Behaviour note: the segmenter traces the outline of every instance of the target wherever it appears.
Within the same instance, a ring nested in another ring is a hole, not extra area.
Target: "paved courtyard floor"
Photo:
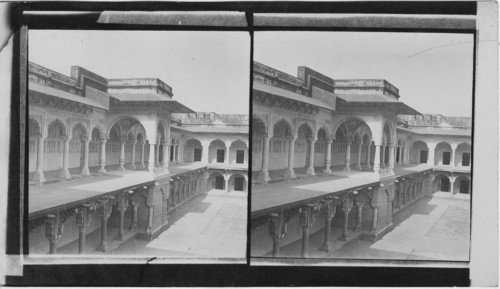
[[[153,241],[146,241],[133,239],[109,254],[118,255],[163,256],[187,258],[191,257],[198,258],[245,258],[246,254],[247,202],[247,197],[246,193],[236,192],[228,193],[212,189],[207,195],[200,195],[189,201],[169,216],[170,227],[163,232]]]

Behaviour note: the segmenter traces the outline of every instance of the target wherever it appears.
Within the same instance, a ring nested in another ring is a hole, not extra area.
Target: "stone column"
[[[386,146],[388,146],[384,143],[381,147],[381,168],[385,169],[387,166],[385,162],[385,156]]]
[[[294,145],[296,138],[297,137],[290,137],[289,142],[289,146],[288,163],[288,167],[285,173],[285,180],[294,179],[296,178],[293,166],[294,166]]]
[[[358,195],[355,196],[354,201],[356,205],[358,210],[357,213],[357,222],[354,230],[357,231],[361,231],[362,214],[363,204],[363,200],[362,196]]]
[[[109,198],[107,198],[99,200],[99,214],[101,218],[102,222],[101,229],[101,240],[100,244],[97,249],[99,251],[106,252],[108,248],[107,237],[107,223],[109,218],[111,214],[112,209]]]
[[[369,140],[367,145],[367,149],[366,164],[368,169],[371,169],[370,160],[371,162],[371,140]]]
[[[394,157],[395,152],[395,148],[394,144],[389,144],[389,162],[388,166],[390,174],[394,174],[394,165],[395,155]]]
[[[429,143],[428,146],[429,149],[428,154],[427,165],[435,166],[434,165],[435,152],[436,144]]]
[[[86,233],[86,228],[90,225],[91,219],[91,213],[89,207],[89,205],[85,204],[85,205],[77,209],[76,222],[77,227],[78,225],[79,231],[79,247],[78,254],[83,254],[85,253]]]
[[[361,170],[362,169],[361,166],[361,160],[362,144],[364,143],[360,142],[358,149],[357,162],[357,170]]]
[[[121,141],[120,150],[119,166],[118,170],[122,171],[125,170],[125,166],[124,168],[125,162],[125,150],[126,138],[124,137],[122,137],[120,141]]]
[[[89,161],[89,148],[90,138],[85,137],[84,139],[83,137],[84,145],[84,158],[83,167],[81,173],[83,175],[90,175],[89,168],[88,169]]]
[[[309,158],[309,162],[308,167],[306,174],[311,176],[315,175],[314,166],[314,161],[315,145],[316,139],[312,138],[309,138],[308,140],[310,144]]]
[[[163,154],[164,158],[163,159],[163,164],[162,169],[163,167],[163,172],[166,174],[170,174],[169,169],[169,153],[170,147],[167,141],[166,141],[164,142],[163,143],[163,149],[164,147]]]
[[[154,191],[157,184],[155,183],[154,185],[146,186],[143,187],[144,191],[143,194],[146,200],[146,205],[148,208],[148,219],[146,231],[146,234],[151,237],[153,233],[154,229],[153,218],[154,220],[154,206],[155,208],[154,199]]]
[[[344,212],[343,229],[340,237],[339,240],[343,241],[347,241],[348,221],[348,219],[349,213],[352,207],[352,201],[349,195],[349,193],[346,193],[342,198],[342,211]]]
[[[154,143],[150,143],[149,157],[148,164],[148,170],[150,173],[154,173],[155,171],[155,145]]]
[[[450,162],[450,166],[455,167],[456,165],[455,161],[455,157],[457,145],[453,145],[451,146],[452,150],[451,158]]]
[[[132,156],[131,156],[132,158],[130,166],[131,169],[134,170],[136,169],[135,161],[136,157],[136,145],[137,141],[135,139],[132,144]]]
[[[372,219],[373,217],[372,223],[372,227],[371,231],[372,233],[376,233],[378,228],[378,215],[379,205],[372,205],[373,211]]]
[[[50,245],[50,249],[49,253],[52,254],[57,254],[57,243],[61,237],[62,235],[63,229],[63,225],[59,218],[59,214],[58,212],[54,215],[47,215],[46,221],[45,224],[46,228],[46,232],[45,236],[49,241]]]
[[[144,160],[145,146],[146,142],[144,141],[142,141],[141,144],[141,162],[140,167],[142,168],[146,168],[145,165]]]
[[[273,251],[272,255],[273,257],[277,257],[279,256],[280,246],[281,240],[285,237],[287,228],[287,225],[285,221],[284,223],[283,216],[283,212],[281,211],[278,213],[271,213],[270,217],[269,234],[273,241]]]
[[[450,177],[450,194],[453,198],[454,194],[454,183],[456,179],[455,177]]]
[[[380,172],[380,145],[375,145],[375,149],[374,162],[373,169],[374,173],[379,174]]]
[[[158,143],[155,147],[155,167],[159,167],[160,165],[159,157],[160,147],[160,142],[158,139]]]
[[[36,171],[34,175],[33,182],[42,183],[46,181],[44,175],[43,170],[44,150],[44,142],[45,138],[43,136],[39,136],[37,140],[38,141],[37,158],[37,162]]]
[[[338,203],[338,197],[333,197],[331,196],[326,198],[326,199],[322,201],[323,212],[322,212],[325,218],[325,231],[324,242],[320,250],[324,251],[328,253],[331,249],[331,244],[330,240],[331,234],[331,222],[335,215],[336,211],[336,207]]]
[[[300,222],[303,230],[302,247],[301,257],[306,258],[308,257],[309,231],[312,226],[313,226],[314,222],[314,205],[309,203],[306,207],[302,208],[301,207]]]
[[[262,154],[262,166],[261,171],[259,177],[259,181],[266,183],[270,181],[269,172],[268,172],[269,152],[269,145],[270,137],[266,135],[263,139]]]
[[[101,155],[100,164],[100,168],[98,171],[99,174],[105,174],[106,172],[105,166],[106,162],[106,144],[107,140],[106,139],[102,139],[104,140],[101,140]]]
[[[135,230],[137,229],[138,217],[138,212],[139,198],[137,194],[133,193],[130,198],[130,202],[133,207],[132,219],[132,223],[130,227],[130,230]]]
[[[66,136],[66,137],[63,138],[64,142],[64,146],[63,163],[63,167],[60,173],[60,179],[65,180],[70,179],[71,177],[68,167],[69,165],[69,146],[70,138]]]
[[[346,145],[346,151],[345,162],[345,166],[344,170],[346,171],[350,171],[350,157],[351,153],[350,151],[351,141],[348,141]]]
[[[327,174],[331,174],[332,172],[330,168],[331,166],[331,147],[332,141],[329,137],[327,140],[327,144],[326,155],[325,167],[323,171],[323,173]]]
[[[209,143],[202,145],[202,162],[205,163],[209,163]],[[175,144],[174,146],[174,156],[175,154]]]
[[[225,174],[223,175],[225,182],[225,186],[226,192],[230,192],[229,184],[230,176],[229,174]]]
[[[229,165],[230,163],[229,156],[230,158],[230,143],[228,142],[229,143],[225,143],[226,149],[225,148],[225,153],[224,164]]]
[[[122,241],[123,241],[123,234],[124,220],[124,216],[125,212],[128,207],[128,203],[127,192],[123,192],[125,193],[120,194],[117,200],[117,210],[118,210],[120,214],[119,225],[119,230],[116,237],[115,236],[115,240]]]

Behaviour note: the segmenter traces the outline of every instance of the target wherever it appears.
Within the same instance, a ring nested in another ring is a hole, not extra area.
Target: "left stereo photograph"
[[[244,32],[214,31],[134,31],[30,30],[28,36],[28,102],[27,133],[29,140],[29,187],[27,191],[29,201],[28,232],[29,262],[87,261],[92,262],[139,262],[156,257],[155,262],[178,263],[246,263],[249,144],[250,36]]]

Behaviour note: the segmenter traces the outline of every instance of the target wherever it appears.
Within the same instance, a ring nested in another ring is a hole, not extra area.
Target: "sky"
[[[385,79],[399,89],[401,101],[423,113],[470,117],[472,113],[473,41],[473,36],[468,34],[363,32],[255,32],[254,60],[289,74],[296,76],[298,66],[307,66],[334,79]]]
[[[174,99],[196,111],[222,113],[249,114],[250,35],[246,32],[186,31],[81,31],[59,30],[30,30],[28,43],[29,49],[29,60],[50,69],[69,76],[71,66],[77,65],[85,68],[106,78],[159,78],[173,88]]]

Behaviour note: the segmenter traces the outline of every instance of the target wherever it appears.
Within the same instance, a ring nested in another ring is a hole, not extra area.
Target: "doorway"
[[[448,178],[443,177],[442,179],[441,177],[440,186],[440,191],[449,192],[450,190],[450,182]]]
[[[224,163],[224,156],[225,150],[223,149],[217,149],[217,153],[216,160],[217,163]]]
[[[192,161],[196,162],[200,162],[201,161],[202,149],[200,148],[194,148],[194,160]]]
[[[442,164],[445,165],[450,165],[451,153],[452,152],[444,151],[442,157]]]
[[[421,150],[420,153],[420,163],[427,163],[428,153],[428,151],[426,150]]]
[[[470,153],[467,152],[462,154],[462,166],[470,166]]]
[[[234,184],[234,190],[237,191],[244,191],[244,178],[240,177],[235,177]]]
[[[222,176],[215,176],[215,186],[214,184],[215,189],[222,190],[224,190],[224,177]]]
[[[460,180],[460,182],[459,193],[464,194],[470,194],[469,187],[470,189],[470,181],[468,180]]]
[[[237,150],[236,153],[236,163],[239,164],[243,164],[244,162],[244,150]]]

